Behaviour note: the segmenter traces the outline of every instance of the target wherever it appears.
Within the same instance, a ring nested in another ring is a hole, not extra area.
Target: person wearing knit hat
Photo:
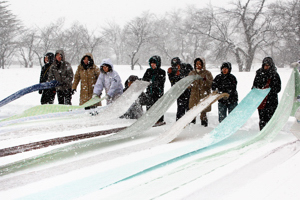
[[[225,62],[221,65],[220,70],[221,68],[221,73],[214,78],[212,85],[212,89],[213,91],[217,91],[219,93],[227,93],[230,95],[229,98],[225,98],[218,100],[218,106],[219,122],[221,123],[226,117],[228,111],[228,115],[238,104],[238,94],[236,89],[237,87],[237,81],[236,77],[232,74],[231,73],[232,68],[230,62]]]
[[[193,69],[191,65],[186,63],[181,62],[180,58],[179,57],[175,57],[171,59],[171,67],[168,68],[167,72],[169,80],[171,84],[171,86],[175,85],[176,83],[187,76]],[[190,90],[188,87],[179,97],[177,100],[177,104],[176,121],[180,119],[181,117],[185,115],[185,113],[189,110],[189,106]]]

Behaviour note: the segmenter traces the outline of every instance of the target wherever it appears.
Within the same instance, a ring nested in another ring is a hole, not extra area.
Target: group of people
[[[198,104],[203,99],[213,92],[222,93],[228,93],[229,97],[218,100],[218,106],[219,122],[222,122],[226,117],[238,104],[237,80],[235,76],[231,73],[232,67],[230,62],[223,62],[220,68],[220,73],[214,78],[211,72],[206,69],[205,59],[199,57],[194,60],[194,66],[181,62],[180,57],[174,57],[171,61],[171,67],[168,68],[167,72],[161,68],[161,59],[159,55],[152,56],[149,60],[149,67],[146,71],[141,79],[133,74],[125,81],[124,88],[121,79],[110,59],[103,59],[100,68],[94,64],[94,60],[92,54],[88,53],[83,56],[75,74],[73,72],[70,63],[65,60],[64,50],[58,50],[54,53],[47,53],[44,58],[45,65],[41,69],[40,82],[56,80],[61,84],[58,87],[39,91],[42,95],[41,100],[41,104],[53,104],[56,93],[59,104],[71,105],[72,96],[76,91],[79,82],[81,82],[80,97],[80,106],[95,96],[101,97],[103,90],[105,90],[105,98],[109,104],[116,100],[123,92],[127,90],[134,81],[139,80],[147,81],[150,83],[145,92],[141,94],[135,102],[121,118],[127,118],[136,119],[142,116],[143,112],[142,106],[146,106],[146,110],[149,110],[164,93],[164,87],[167,73],[171,86],[172,86],[185,77],[192,75],[199,75],[202,79],[195,80],[181,95],[177,100],[177,107],[176,120],[180,119],[187,111]],[[281,81],[275,65],[271,57],[267,57],[263,59],[261,68],[257,70],[252,88],[258,88],[260,89],[271,88],[270,92],[258,108],[260,130],[266,125],[273,115],[278,105],[278,94],[281,89]],[[211,105],[204,110],[200,114],[201,125],[207,128],[208,124],[207,112],[211,112]],[[161,116],[155,125],[164,124],[164,116]],[[191,122],[196,124],[196,118]],[[101,106],[101,102],[94,107]]]

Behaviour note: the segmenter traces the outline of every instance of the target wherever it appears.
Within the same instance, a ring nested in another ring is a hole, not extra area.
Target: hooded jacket
[[[151,105],[159,99],[164,93],[164,86],[166,78],[166,74],[165,70],[161,69],[161,61],[159,56],[154,56],[150,58],[149,61],[150,68],[147,69],[142,79],[143,81],[147,81],[151,83],[150,84],[147,88],[146,93],[150,99],[149,100],[149,101],[153,101],[148,103]],[[151,66],[151,62],[155,62],[156,63],[156,67],[154,70]]]
[[[228,99],[223,99],[217,100],[221,103],[226,104],[237,103],[238,101],[238,94],[236,89],[237,87],[237,80],[235,76],[231,74],[232,66],[231,68],[231,63],[227,62],[224,62],[220,68],[221,70],[221,74],[217,75],[213,81],[212,86],[212,90],[218,90],[219,93],[227,93],[230,95]],[[222,69],[224,68],[228,68],[228,72],[227,74],[223,74]]]
[[[85,103],[92,98],[94,86],[100,74],[100,68],[94,64],[93,56],[91,53],[87,53],[82,57],[81,62],[82,63],[78,66],[74,77],[74,81],[71,88],[76,90],[79,83],[81,80],[80,95],[80,101],[79,105],[81,105]],[[85,65],[83,61],[85,57],[88,57],[89,61],[89,65]]]
[[[103,89],[105,89],[107,95],[113,98],[114,96],[121,95],[123,92],[123,87],[120,76],[119,75],[113,68],[113,65],[110,59],[108,57],[107,59],[103,59],[103,60],[100,66],[100,70],[101,72],[94,87],[93,93],[99,95],[99,97],[102,93]],[[104,72],[103,70],[103,66],[105,65],[109,67],[109,71],[108,72]]]
[[[278,103],[278,94],[281,90],[281,80],[279,74],[277,73],[277,69],[271,57],[267,57],[263,59],[262,67],[256,71],[256,76],[255,76],[252,88],[257,88],[262,89],[270,87],[269,88],[271,89],[269,93],[266,98],[267,98],[266,104],[264,108],[266,108],[277,107]],[[271,67],[267,70],[265,70],[264,67],[265,64],[267,64]]]
[[[44,59],[44,65],[41,69],[40,79],[40,83],[47,82],[49,73],[49,70],[51,65],[54,61],[54,54],[50,52],[49,52],[45,54]],[[48,57],[48,63],[45,62],[45,58]]]
[[[205,98],[207,96],[211,93],[211,88],[213,80],[213,77],[210,71],[206,70],[206,66],[205,59],[201,58],[196,58],[194,62],[194,70],[188,74],[191,75],[199,75],[202,77],[206,77],[206,79],[205,81],[201,80],[196,80],[192,83],[190,87],[191,89],[191,93],[189,103],[189,107],[190,109],[199,103],[201,99]],[[201,60],[203,64],[202,68],[198,73],[196,70],[196,64],[195,64],[197,60]],[[211,106],[210,106],[203,111],[204,112],[210,112],[211,110]]]
[[[48,82],[49,81],[56,80],[61,84],[55,89],[58,91],[62,91],[73,88],[72,87],[72,83],[74,74],[70,63],[66,61],[65,60],[65,55],[63,50],[57,50],[54,56],[55,56],[59,53],[62,57],[62,59],[60,63],[57,61],[55,57],[54,57],[54,61],[49,70]]]

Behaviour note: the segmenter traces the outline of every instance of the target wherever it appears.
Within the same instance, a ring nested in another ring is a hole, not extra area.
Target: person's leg
[[[227,115],[227,108],[226,104],[220,103],[219,101],[218,106],[219,121],[220,124],[226,117]]]
[[[71,101],[72,99],[72,94],[71,89],[68,89],[64,91],[64,104],[67,105],[72,105]]]
[[[228,114],[231,113],[232,110],[234,110],[234,108],[239,104],[236,102],[234,103],[228,104]]]
[[[55,99],[56,91],[55,89],[50,89],[49,92],[50,92],[49,95],[49,102],[47,103],[52,104],[53,104]]]
[[[206,112],[201,112],[200,117],[201,121],[201,125],[203,125],[205,127],[209,126],[208,125],[208,121],[207,117]]]
[[[269,120],[268,119],[269,117],[268,116],[267,109],[258,109],[259,117],[259,127],[261,131],[265,126]]]
[[[185,114],[186,110],[186,104],[185,99],[183,99],[179,97],[177,100],[177,110],[176,117],[176,121],[179,119]]]
[[[57,96],[59,105],[60,104],[64,104],[65,102],[64,96],[64,92],[62,91],[57,91]]]

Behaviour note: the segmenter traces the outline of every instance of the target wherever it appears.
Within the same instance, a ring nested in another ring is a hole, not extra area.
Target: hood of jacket
[[[80,63],[83,68],[86,69],[90,67],[90,68],[93,67],[94,63],[93,55],[90,53],[86,53],[82,58]],[[88,65],[85,65],[83,61],[85,57],[88,57],[89,61]]]
[[[61,62],[64,63],[65,61],[65,54],[63,50],[57,50],[55,53],[54,61],[57,65],[58,64],[56,58],[55,58],[57,54],[59,54],[63,57],[62,58]]]
[[[277,69],[272,58],[270,57],[265,57],[262,62],[262,67],[260,68],[264,71],[265,71],[264,69],[264,65],[267,64],[271,67],[267,70],[267,71],[271,73],[273,73],[277,72]]]
[[[151,65],[151,63],[156,63],[156,66],[158,70],[161,66],[161,60],[160,56],[155,55],[153,56],[149,59],[149,64],[150,68],[152,68]]]
[[[204,58],[196,58],[194,61],[194,70],[196,70],[196,62],[199,61],[202,63],[202,69],[200,70],[206,70],[206,63]]]
[[[111,60],[109,59],[111,58],[105,58],[107,59],[103,59],[100,66],[100,71],[104,73],[105,73],[103,69],[104,64],[105,65],[109,67],[109,72],[112,71],[113,71],[113,65]]]
[[[221,72],[221,74],[223,74],[222,69],[224,68],[228,68],[228,74],[230,74],[232,69],[231,64],[230,62],[223,62],[220,68]]]

